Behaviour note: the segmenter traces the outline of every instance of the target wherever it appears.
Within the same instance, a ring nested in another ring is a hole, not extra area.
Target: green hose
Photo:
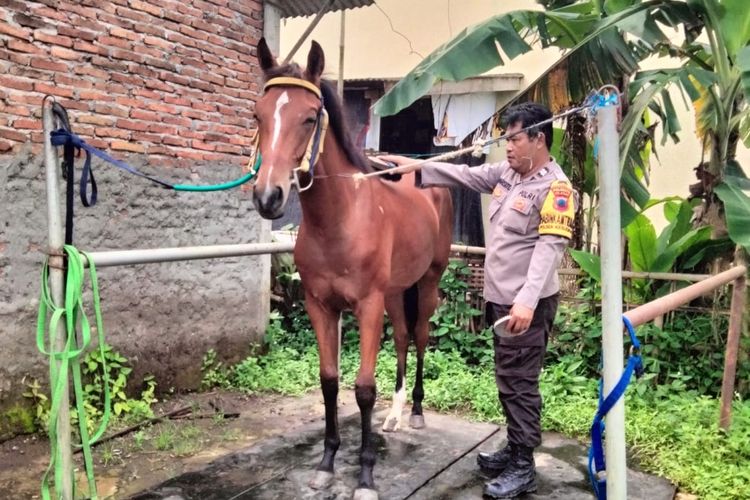
[[[260,153],[258,152],[254,166],[247,174],[236,180],[220,184],[212,185],[198,185],[178,184],[172,185],[173,189],[177,191],[196,192],[205,192],[225,190],[236,187],[252,179],[257,173],[262,161]]]

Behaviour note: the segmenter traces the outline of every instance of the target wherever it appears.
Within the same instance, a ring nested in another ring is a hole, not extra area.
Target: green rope
[[[172,185],[173,189],[177,191],[196,192],[205,192],[227,190],[238,186],[252,179],[257,173],[261,163],[261,156],[258,152],[254,166],[247,174],[236,180],[220,184],[212,185],[198,185],[178,184]]]
[[[49,417],[50,463],[42,478],[41,493],[44,500],[51,500],[49,478],[54,469],[54,484],[58,498],[62,498],[61,485],[65,474],[71,474],[70,480],[75,490],[75,480],[72,470],[64,471],[62,465],[62,451],[57,446],[57,420],[64,388],[69,383],[68,370],[72,371],[76,408],[81,440],[84,462],[89,489],[89,499],[98,499],[94,476],[91,446],[103,435],[110,417],[111,402],[108,372],[106,365],[104,332],[96,273],[93,261],[89,256],[69,244],[63,248],[67,256],[67,268],[64,307],[59,307],[53,303],[48,285],[49,263],[48,258],[43,265],[40,303],[37,322],[37,349],[50,358],[50,376],[51,404]],[[82,291],[85,274],[84,257],[88,261],[97,333],[103,373],[104,399],[104,412],[98,428],[93,436],[89,436],[81,377],[80,361],[91,341],[91,327],[84,308]],[[64,316],[67,335],[64,348],[60,351],[55,350],[57,327]],[[80,346],[76,346],[76,327],[79,323],[81,333]],[[49,345],[48,351],[44,345]]]

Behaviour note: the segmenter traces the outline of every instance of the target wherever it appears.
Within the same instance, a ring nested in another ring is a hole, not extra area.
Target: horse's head
[[[295,184],[300,172],[308,172],[316,161],[322,147],[327,119],[320,90],[320,79],[324,66],[324,54],[319,44],[314,41],[308,55],[307,68],[303,71],[295,64],[279,66],[265,41],[261,39],[258,45],[258,59],[266,80],[263,94],[254,105],[259,135],[258,150],[262,162],[258,172],[254,189],[254,205],[262,217],[272,219],[282,216],[294,178]]]

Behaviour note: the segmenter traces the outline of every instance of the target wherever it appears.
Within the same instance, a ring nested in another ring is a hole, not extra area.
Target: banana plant
[[[673,198],[662,200],[652,201],[649,208],[658,203],[663,203],[665,217],[668,223],[658,236],[652,223],[644,213],[637,214],[633,221],[625,228],[627,257],[630,268],[634,271],[650,273],[660,273],[673,271],[686,272],[691,270],[699,263],[731,248],[732,242],[725,238],[717,240],[711,238],[711,228],[707,226],[695,228],[691,221],[695,202]],[[601,281],[601,264],[600,257],[594,253],[570,249],[571,255],[581,268],[597,282]],[[657,288],[652,279],[637,279],[632,282],[632,295],[625,298],[643,303],[666,291]]]
[[[739,209],[748,204],[747,194],[731,187],[733,180],[724,183],[726,165],[734,158],[738,139],[750,148],[750,114],[745,96],[750,96],[750,11],[745,0],[540,0],[545,10],[522,10],[498,15],[468,28],[430,54],[376,103],[374,111],[383,116],[396,113],[423,95],[440,80],[456,81],[481,74],[535,48],[552,46],[563,50],[563,55],[539,78],[516,96],[547,102],[553,112],[582,102],[589,91],[616,82],[629,99],[621,129],[621,163],[623,194],[631,205],[623,207],[623,228],[649,203],[647,166],[640,154],[653,136],[653,126],[647,126],[649,113],[658,118],[665,137],[677,140],[681,129],[669,89],[678,88],[694,108],[708,157],[702,182],[706,214],[722,212],[710,209],[717,202],[713,188],[723,185],[716,193],[720,198],[737,199]],[[653,56],[678,57],[683,63],[679,67],[639,73],[639,62]],[[728,220],[727,225],[736,229],[730,236],[737,242],[750,238],[750,225]],[[727,219],[736,218],[737,210],[726,210]],[[675,30],[681,36],[667,36],[665,29]]]

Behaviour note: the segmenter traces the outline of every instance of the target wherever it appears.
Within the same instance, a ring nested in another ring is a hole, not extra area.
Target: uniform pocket
[[[506,229],[513,232],[521,234],[526,234],[529,228],[530,216],[532,205],[530,201],[520,197],[518,197],[512,200],[511,205],[507,211],[502,225]]]

